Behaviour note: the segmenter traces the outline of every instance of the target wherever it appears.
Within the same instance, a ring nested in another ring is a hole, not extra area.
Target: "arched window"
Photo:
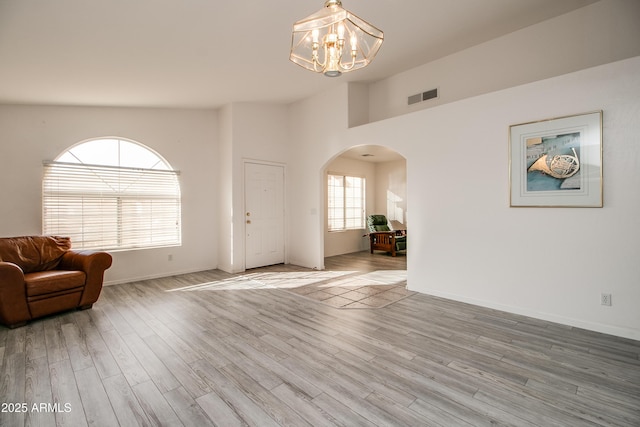
[[[173,170],[168,163],[152,150],[136,142],[119,138],[100,138],[78,143],[63,153],[54,161],[44,163],[43,194],[43,234],[70,236],[74,249],[132,249],[181,245],[181,204],[178,172]]]

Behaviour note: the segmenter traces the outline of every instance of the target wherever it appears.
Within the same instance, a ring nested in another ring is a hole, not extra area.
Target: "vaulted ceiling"
[[[346,81],[372,82],[592,3],[597,0],[343,0],[343,6],[384,31],[385,41],[377,57],[368,68],[336,78],[329,78],[302,69],[288,60],[292,23],[324,7],[324,0],[246,0],[242,1],[198,0],[0,0],[0,103],[75,105],[215,108],[233,102],[265,102],[286,103],[301,99]]]

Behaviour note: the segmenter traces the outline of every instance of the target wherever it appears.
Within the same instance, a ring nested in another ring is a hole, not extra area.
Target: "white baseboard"
[[[515,314],[556,323],[564,325],[620,337],[635,340],[640,340],[640,331],[628,328],[591,322],[553,314],[549,313],[541,312],[520,307],[504,305],[488,301],[465,297],[458,295],[434,291],[418,291],[408,288],[411,290],[429,295],[461,302]]]

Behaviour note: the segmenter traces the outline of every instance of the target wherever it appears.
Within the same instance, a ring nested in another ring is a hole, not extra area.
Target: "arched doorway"
[[[366,216],[372,214],[384,214],[395,229],[407,229],[407,186],[406,159],[396,151],[380,145],[360,145],[349,149],[335,156],[324,166],[324,257],[328,257],[367,250],[369,246],[366,234]],[[361,206],[360,218],[356,211]],[[357,200],[360,196],[364,200]]]
[[[395,230],[407,230],[406,214],[407,208],[407,160],[397,152],[386,147],[377,145],[360,145],[338,154],[326,163],[322,171],[324,186],[323,232],[324,254],[323,262],[325,274],[333,279],[322,283],[310,296],[332,306],[342,308],[380,308],[414,294],[407,287],[407,263],[406,250],[394,256],[384,251],[370,251],[368,231],[366,219],[369,214],[381,214],[386,216]]]

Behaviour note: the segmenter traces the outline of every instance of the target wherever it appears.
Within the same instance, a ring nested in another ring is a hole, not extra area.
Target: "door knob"
[[[247,224],[251,224],[251,221],[249,220],[246,221]]]

